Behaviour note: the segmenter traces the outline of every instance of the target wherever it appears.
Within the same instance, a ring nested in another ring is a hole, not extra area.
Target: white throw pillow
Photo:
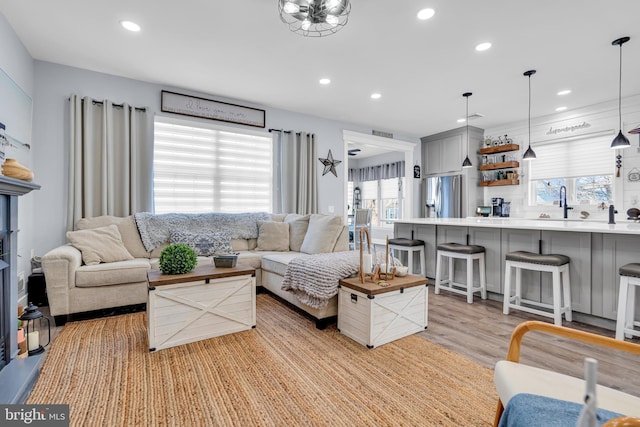
[[[258,221],[258,229],[257,250],[262,251],[289,251],[289,224],[285,222],[263,221]]]
[[[331,216],[318,214],[312,214],[309,221],[309,226],[303,242],[301,246],[301,252],[309,254],[326,253],[332,252],[342,228],[342,217],[335,215]]]
[[[291,251],[300,252],[303,241],[307,232],[311,215],[289,214],[285,217],[284,221],[289,224],[289,246]]]
[[[70,231],[66,233],[67,238],[72,245],[81,251],[83,260],[86,265],[96,265],[102,262],[115,262],[120,261],[133,260],[134,258],[127,250],[124,245],[119,231],[117,226],[115,224],[107,226],[91,229],[75,231]]]

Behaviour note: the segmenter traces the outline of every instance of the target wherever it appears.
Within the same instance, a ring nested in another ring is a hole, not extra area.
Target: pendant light
[[[471,161],[470,160],[468,155],[469,147],[469,127],[468,123],[469,117],[468,108],[469,98],[472,94],[471,92],[467,92],[462,94],[462,96],[466,98],[466,121],[467,151],[467,155],[463,162],[462,167],[465,168],[469,168],[473,166]]]
[[[523,75],[528,77],[529,81],[528,100],[528,140],[529,144],[527,149],[523,156],[523,160],[529,160],[536,159],[536,155],[531,146],[531,76],[536,73],[536,70],[527,70]]]
[[[619,131],[618,135],[614,138],[611,144],[611,149],[620,149],[630,147],[630,143],[627,137],[623,135],[622,130],[621,100],[621,93],[622,71],[622,45],[630,40],[630,37],[623,37],[613,41],[612,45],[616,46],[620,46],[619,65]]]

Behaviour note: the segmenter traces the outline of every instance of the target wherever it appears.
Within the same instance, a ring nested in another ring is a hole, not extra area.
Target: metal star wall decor
[[[336,178],[337,176],[336,166],[343,162],[342,161],[336,160],[334,160],[331,150],[329,150],[327,157],[328,158],[319,158],[319,160],[324,166],[323,176],[329,172],[333,173]]]

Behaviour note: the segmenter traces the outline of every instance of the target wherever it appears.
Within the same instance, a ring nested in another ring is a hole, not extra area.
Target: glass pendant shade
[[[468,156],[469,155],[467,155],[463,162],[462,167],[465,168],[469,168],[473,166]]]
[[[613,41],[612,45],[616,46],[620,46],[619,65],[619,95],[618,99],[619,103],[619,121],[620,129],[618,134],[613,140],[610,147],[613,149],[622,149],[630,147],[630,141],[623,135],[622,130],[621,98],[622,72],[622,45],[631,39],[628,37],[623,37]]]
[[[629,147],[631,145],[629,139],[625,136],[623,134],[621,130],[620,130],[618,134],[614,139],[611,144],[611,149],[625,148]]]
[[[523,160],[529,160],[536,159],[536,155],[530,145],[523,156]]]

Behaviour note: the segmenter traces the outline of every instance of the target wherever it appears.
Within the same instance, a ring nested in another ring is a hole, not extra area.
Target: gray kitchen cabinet
[[[425,168],[425,175],[430,174],[438,174],[456,172],[460,173],[462,169],[463,149],[463,134],[458,131],[453,134],[440,134],[437,138],[429,140],[423,144],[423,164]]]
[[[542,233],[542,249],[544,254],[561,254],[570,257],[570,267],[571,297],[572,311],[591,314],[591,300],[592,296],[591,285],[591,233],[579,232],[549,231],[545,230]],[[551,304],[553,300],[552,289],[552,278],[550,273],[542,274],[541,298],[543,303]]]
[[[502,276],[504,279],[505,263],[505,257],[507,253],[515,251],[525,251],[538,253],[541,236],[541,230],[515,229],[503,229],[501,235],[501,266]],[[522,272],[522,298],[530,300],[540,302],[542,294],[540,286],[540,272],[524,270]],[[515,279],[514,272],[512,272],[512,277],[515,284]],[[514,284],[511,288],[514,289]]]
[[[415,225],[414,234],[416,239],[423,240],[425,243],[426,273],[427,278],[435,278],[436,262],[436,225]]]
[[[502,273],[501,230],[497,229],[480,227],[469,227],[468,231],[469,237],[469,244],[474,245],[479,245],[485,247],[485,260],[486,274],[487,290],[491,292],[502,293]],[[478,269],[474,267],[474,283],[479,284],[479,278]]]
[[[594,252],[594,264],[600,264],[602,267],[602,275],[596,275],[593,277],[594,281],[592,288],[592,314],[606,318],[615,320],[617,315],[617,308],[620,278],[618,272],[620,267],[629,263],[640,263],[640,238],[636,235],[608,234],[603,234],[601,242],[601,250]],[[640,301],[636,297],[636,313],[640,313]],[[594,248],[599,249],[598,244]],[[595,243],[600,243],[597,239]]]

